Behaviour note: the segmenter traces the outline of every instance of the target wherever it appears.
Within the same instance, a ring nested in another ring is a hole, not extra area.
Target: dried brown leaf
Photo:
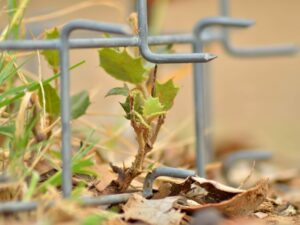
[[[102,192],[105,188],[112,180],[116,178],[116,174],[112,172],[112,171],[109,165],[107,164],[103,164],[101,165],[96,165],[93,167],[94,171],[96,171],[99,175],[99,179],[95,184],[96,189],[100,192]]]
[[[162,199],[156,200],[148,200],[140,196],[135,194],[128,201],[123,207],[124,213],[124,217],[127,221],[131,219],[146,222],[147,224],[160,225],[178,225],[183,218],[184,214],[172,208],[174,204],[180,197],[170,197]]]
[[[257,218],[262,219],[266,218],[268,215],[267,213],[261,212],[257,212],[254,214]]]
[[[263,180],[259,182],[256,186],[248,190],[242,190],[229,187],[218,183],[213,181],[209,181],[202,178],[191,178],[197,181],[198,185],[206,189],[208,193],[203,199],[202,204],[191,206],[186,206],[178,205],[178,208],[188,212],[192,212],[207,208],[213,207],[218,209],[225,215],[230,217],[237,216],[245,216],[255,211],[258,207],[266,198],[268,190],[268,180]]]
[[[116,218],[110,219],[104,222],[104,225],[126,225],[129,224],[121,219],[122,218],[117,217]]]

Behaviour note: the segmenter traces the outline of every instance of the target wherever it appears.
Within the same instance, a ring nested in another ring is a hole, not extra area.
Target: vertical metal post
[[[202,177],[205,177],[205,158],[204,160],[206,149],[205,133],[204,118],[205,118],[204,111],[205,104],[204,103],[204,87],[203,66],[201,63],[194,63],[193,66],[194,73],[193,80],[194,100],[195,132],[196,136],[195,140],[196,156],[197,174]],[[203,48],[201,41],[194,41],[193,46],[193,52],[201,52]]]
[[[203,74],[204,84],[204,99],[205,97],[204,104],[204,131],[206,135],[207,142],[206,146],[207,146],[206,152],[205,163],[211,162],[213,160],[214,156],[213,132],[213,125],[212,120],[213,122],[212,115],[212,84],[211,80],[212,80],[211,76],[212,76],[211,70],[212,68],[211,64],[207,63],[209,64],[204,64],[203,70],[204,76]]]
[[[71,138],[71,113],[70,90],[69,65],[69,37],[72,31],[79,29],[101,31],[119,34],[128,34],[128,30],[122,26],[118,26],[110,24],[102,23],[98,23],[93,21],[83,20],[77,20],[69,23],[62,28],[60,41],[61,40],[59,49],[60,51],[61,85],[60,83],[61,91],[61,103],[62,137],[62,163],[63,167],[62,174],[62,185],[63,197],[67,198],[71,196],[72,188],[72,161]]]
[[[207,129],[205,120],[207,115],[205,114],[206,110],[210,110],[205,108],[209,104],[206,104],[209,99],[206,99],[209,90],[207,86],[205,86],[209,84],[209,78],[205,76],[203,71],[204,69],[203,65],[199,63],[195,63],[193,72],[194,76],[194,91],[195,129],[196,141],[195,139],[197,170],[198,175],[205,178],[205,163],[208,151],[213,151],[209,148],[212,145],[208,143],[209,139],[209,134],[206,129]],[[204,29],[210,26],[217,26],[240,27],[247,27],[253,24],[252,20],[237,19],[224,17],[210,17],[202,20],[194,26],[194,33],[193,50],[195,53],[203,51],[203,42],[201,39],[201,34],[203,33]]]
[[[71,104],[69,94],[70,96],[70,89],[69,66],[69,47],[68,38],[69,32],[62,32],[61,35],[60,50],[59,48],[60,54],[60,60],[61,78],[60,82],[61,98],[61,108],[62,138],[61,137],[62,144],[62,187],[63,197],[66,198],[70,197],[72,190],[72,169],[71,160],[72,156],[71,151],[71,123],[70,125],[71,117]]]

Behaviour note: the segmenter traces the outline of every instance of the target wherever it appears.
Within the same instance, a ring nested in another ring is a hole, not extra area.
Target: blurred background
[[[274,152],[276,162],[295,167],[299,167],[300,139],[300,70],[299,55],[291,56],[248,58],[237,58],[228,55],[219,43],[213,43],[206,47],[206,51],[218,55],[218,58],[210,63],[212,86],[212,112],[213,124],[212,131],[214,136],[215,146],[246,146],[268,149]],[[232,43],[236,46],[252,46],[291,43],[300,44],[300,33],[298,28],[300,1],[296,0],[283,1],[279,0],[266,0],[262,1],[244,0],[231,0],[231,17],[253,19],[257,22],[253,27],[245,29],[233,29],[231,33]],[[106,22],[126,23],[129,15],[133,8],[133,0],[88,0],[84,1],[74,0],[57,0],[45,1],[31,0],[25,14],[26,32],[26,38],[38,38],[44,30],[61,25],[73,19],[83,18]],[[91,90],[92,104],[86,117],[86,123],[91,122],[96,128],[107,127],[113,122],[120,124],[128,123],[122,118],[122,111],[117,98],[103,98],[111,87],[123,85],[106,75],[99,65],[98,54],[95,50],[73,50],[71,54],[71,62],[75,63],[83,59],[87,62],[72,72],[72,92],[85,89]],[[160,137],[162,143],[168,138],[168,144],[166,148],[177,148],[193,151],[193,117],[192,64],[180,64],[178,65],[160,65],[158,69],[158,78],[173,77],[180,88],[179,94],[172,109],[167,118],[166,126]],[[219,12],[219,0],[160,0],[162,10],[157,11],[156,32],[162,33],[191,32],[195,23],[202,18],[208,16],[217,16]],[[32,59],[27,66],[28,73],[36,73],[38,69],[36,59]],[[192,49],[187,45],[173,46],[177,52],[188,52]],[[99,36],[99,34],[84,32],[76,32],[74,36],[86,37]],[[45,77],[51,73],[45,61],[42,65],[42,70]],[[3,28],[7,20],[1,20],[0,24]]]

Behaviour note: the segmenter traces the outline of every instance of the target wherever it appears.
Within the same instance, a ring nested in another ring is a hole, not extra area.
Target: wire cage
[[[228,53],[240,57],[249,57],[283,55],[281,54],[290,55],[297,53],[297,48],[293,45],[287,45],[266,47],[250,48],[237,48],[231,45],[228,28],[234,27],[241,28],[245,28],[253,25],[254,21],[245,19],[229,18],[229,4],[228,0],[220,0],[221,16],[205,18],[196,23],[192,32],[188,34],[180,34],[149,36],[148,32],[147,17],[147,0],[138,0],[137,4],[138,20],[138,35],[132,36],[128,27],[121,24],[104,23],[96,21],[84,20],[75,20],[70,22],[63,26],[59,39],[47,40],[23,40],[11,41],[9,40],[0,42],[0,51],[12,50],[27,51],[34,50],[55,49],[59,51],[60,55],[60,77],[62,134],[61,141],[62,145],[61,150],[62,154],[62,192],[64,198],[69,198],[72,190],[71,146],[70,141],[71,134],[70,115],[70,100],[69,49],[76,49],[118,47],[137,46],[144,59],[157,64],[168,63],[193,63],[194,91],[195,124],[196,140],[196,158],[197,172],[178,168],[164,167],[157,168],[147,175],[144,183],[143,192],[144,197],[150,197],[152,194],[152,185],[154,180],[160,176],[167,176],[179,178],[184,178],[197,175],[205,177],[205,163],[208,161],[206,157],[212,154],[212,137],[210,133],[205,132],[211,124],[209,113],[210,100],[209,89],[209,75],[204,73],[203,64],[213,60],[216,56],[212,54],[203,52],[203,47],[206,43],[214,41],[220,42]],[[126,193],[96,197],[82,197],[82,204],[87,205],[92,205],[113,204],[127,201],[131,194]],[[193,53],[177,54],[164,54],[152,52],[149,46],[154,45],[164,45],[166,44],[190,44],[193,48]],[[36,209],[39,203],[37,202],[25,202],[16,201],[0,203],[0,212],[7,212],[28,211]],[[101,38],[73,39],[70,38],[71,33],[76,30],[89,30],[109,33],[118,35],[108,38]],[[217,32],[207,31],[207,27],[215,27],[213,26],[223,27]],[[247,155],[241,156],[247,158],[257,158],[257,155]],[[54,203],[50,201],[49,206]],[[269,156],[265,154],[264,157]]]

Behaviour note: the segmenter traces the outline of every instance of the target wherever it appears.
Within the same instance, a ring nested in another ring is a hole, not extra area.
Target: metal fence
[[[57,49],[60,53],[60,76],[62,135],[61,139],[62,145],[62,190],[64,198],[69,198],[72,190],[71,148],[70,139],[71,135],[70,116],[70,111],[69,50],[74,49],[137,46],[144,59],[157,64],[166,63],[194,63],[194,89],[195,126],[196,140],[196,155],[197,175],[205,177],[205,156],[212,153],[212,139],[211,134],[204,132],[211,126],[209,105],[210,100],[209,87],[209,75],[203,73],[203,64],[213,60],[216,56],[209,53],[203,53],[203,47],[206,43],[214,41],[220,42],[229,54],[240,57],[249,57],[283,55],[291,55],[298,52],[298,48],[293,45],[286,45],[269,47],[247,48],[237,48],[231,45],[228,27],[237,27],[242,28],[251,26],[254,22],[253,20],[237,19],[228,17],[228,0],[220,0],[221,12],[221,17],[211,17],[202,19],[194,26],[194,30],[189,34],[181,34],[150,36],[148,35],[147,14],[147,4],[146,0],[138,0],[138,35],[131,37],[129,28],[124,25],[85,20],[76,20],[64,25],[61,31],[60,39],[54,40],[32,40],[4,41],[0,42],[0,50],[17,50],[21,51],[51,49]],[[181,178],[185,178],[196,174],[194,171],[168,167],[162,167],[154,170],[146,176],[144,184],[144,196],[149,198],[152,194],[152,182],[159,176],[167,176]],[[193,45],[193,53],[179,54],[161,54],[150,51],[149,45],[180,44],[185,44],[187,43]],[[131,194],[117,194],[90,198],[82,197],[82,204],[87,205],[95,205],[119,203],[127,201]],[[37,208],[39,202],[6,202],[0,204],[0,212],[30,211]],[[115,34],[120,35],[109,38],[71,39],[69,38],[72,31],[79,30],[90,30]],[[206,32],[208,27],[216,26],[223,27],[219,32]],[[54,202],[49,202],[50,207]],[[257,158],[257,154],[252,157]]]

